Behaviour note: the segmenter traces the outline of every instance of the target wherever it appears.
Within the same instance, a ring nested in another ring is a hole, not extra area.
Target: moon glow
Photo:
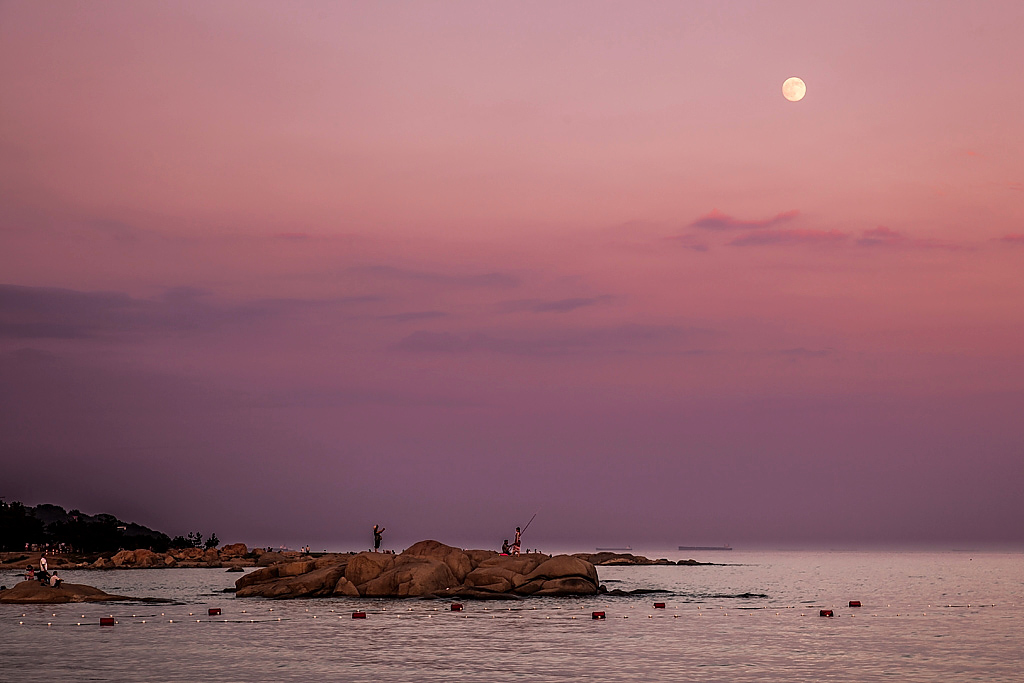
[[[806,90],[806,84],[799,78],[795,77],[791,77],[784,82],[782,88],[782,93],[787,100],[795,102],[800,100],[805,96]]]

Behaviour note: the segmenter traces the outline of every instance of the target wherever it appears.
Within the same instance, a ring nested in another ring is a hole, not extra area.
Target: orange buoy
[[[222,611],[221,608],[209,608],[208,611],[208,615],[211,616],[221,615]]]
[[[459,611],[463,611],[464,606],[460,603],[453,603],[450,608],[451,611],[455,612]]]
[[[833,611],[834,610],[828,609],[823,609],[819,611],[819,616],[822,617],[832,617],[834,616]]]
[[[852,607],[861,607],[861,601],[857,600],[853,600],[849,602],[849,606]]]
[[[364,612],[355,612],[351,615],[353,619],[366,619],[367,617],[366,613]]]
[[[666,608],[666,604],[662,602],[658,602],[654,603],[653,607],[657,609],[664,609]]]
[[[115,619],[112,617],[100,617],[100,626],[108,626],[115,625]]]
[[[606,619],[606,615],[604,611],[599,612],[595,611],[596,612],[592,612],[592,619]]]

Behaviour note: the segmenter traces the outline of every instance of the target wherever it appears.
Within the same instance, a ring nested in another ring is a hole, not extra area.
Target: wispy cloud
[[[565,313],[578,309],[593,306],[613,299],[609,294],[593,297],[581,297],[552,300],[534,299],[527,299],[504,302],[499,305],[499,310],[506,312],[514,312],[527,311],[537,313]]]
[[[847,239],[847,234],[837,230],[791,229],[787,230],[757,230],[727,242],[731,246],[743,247],[750,246],[770,246],[829,245],[841,243]]]
[[[874,247],[904,249],[930,249],[963,250],[965,246],[932,238],[913,238],[883,226],[879,226],[875,228],[863,231],[862,237],[856,240],[857,246],[866,247]]]
[[[1006,243],[1013,244],[1017,244],[1024,245],[1024,234],[1008,234],[998,239],[1000,241]]]
[[[407,312],[392,314],[378,316],[378,319],[399,322],[419,321],[447,317],[448,313],[441,311],[415,311],[411,312]]]
[[[684,248],[701,253],[710,251],[708,243],[696,238],[692,235],[687,234],[685,235],[680,235],[667,238]]]
[[[742,230],[771,228],[791,221],[799,216],[799,211],[795,209],[777,214],[768,218],[749,220],[740,219],[722,212],[717,209],[713,209],[709,213],[694,220],[689,227],[713,230]]]
[[[78,339],[144,336],[155,333],[185,332],[212,329],[309,311],[329,309],[379,301],[377,297],[368,296],[342,297],[322,300],[304,299],[261,299],[243,302],[217,302],[207,291],[186,287],[169,289],[160,296],[148,299],[132,297],[122,292],[87,292],[65,289],[0,285],[0,338],[37,339]]]
[[[311,240],[312,236],[308,233],[302,232],[280,232],[272,235],[272,238],[277,240],[293,242],[302,242]]]
[[[460,333],[417,331],[405,337],[397,344],[396,349],[407,352],[451,354],[486,353],[525,356],[552,356],[583,353],[644,353],[661,346],[683,344],[706,336],[709,331],[668,326],[622,325],[609,327],[539,333],[515,337],[478,332]]]
[[[491,272],[476,274],[453,274],[405,269],[386,265],[368,265],[349,268],[351,272],[395,280],[414,282],[444,286],[479,288],[516,288],[520,283],[520,279],[511,273],[499,272]]]

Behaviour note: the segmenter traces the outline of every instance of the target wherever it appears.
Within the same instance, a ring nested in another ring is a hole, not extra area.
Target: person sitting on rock
[[[375,524],[373,528],[374,544],[374,552],[378,552],[382,541],[382,534],[386,529]]]
[[[57,574],[55,570],[55,572],[51,574],[49,581],[49,586],[56,588],[60,588],[63,581]]]
[[[26,579],[31,581],[35,579],[35,571],[33,565],[28,565],[26,573]]]
[[[511,548],[509,544],[508,539],[504,539],[502,546],[501,555],[509,555],[511,551]]]

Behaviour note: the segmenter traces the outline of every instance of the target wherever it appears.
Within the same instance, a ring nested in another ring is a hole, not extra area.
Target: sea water
[[[1024,681],[1024,554],[985,552],[651,552],[649,556],[717,562],[716,566],[598,567],[603,584],[631,595],[463,602],[465,611],[450,611],[450,600],[315,599],[293,600],[237,599],[225,592],[241,574],[215,569],[61,571],[66,581],[93,585],[112,593],[170,598],[174,603],[96,603],[44,606],[0,605],[0,681],[289,681],[559,681],[581,679],[606,681]],[[100,617],[114,616],[115,626],[99,626]],[[0,580],[10,586],[19,578],[12,573]],[[591,619],[593,611],[605,611],[605,620]],[[833,609],[833,618],[818,616],[821,609]],[[354,611],[366,612],[366,619],[352,619]],[[221,608],[221,615],[209,616],[208,608]]]

